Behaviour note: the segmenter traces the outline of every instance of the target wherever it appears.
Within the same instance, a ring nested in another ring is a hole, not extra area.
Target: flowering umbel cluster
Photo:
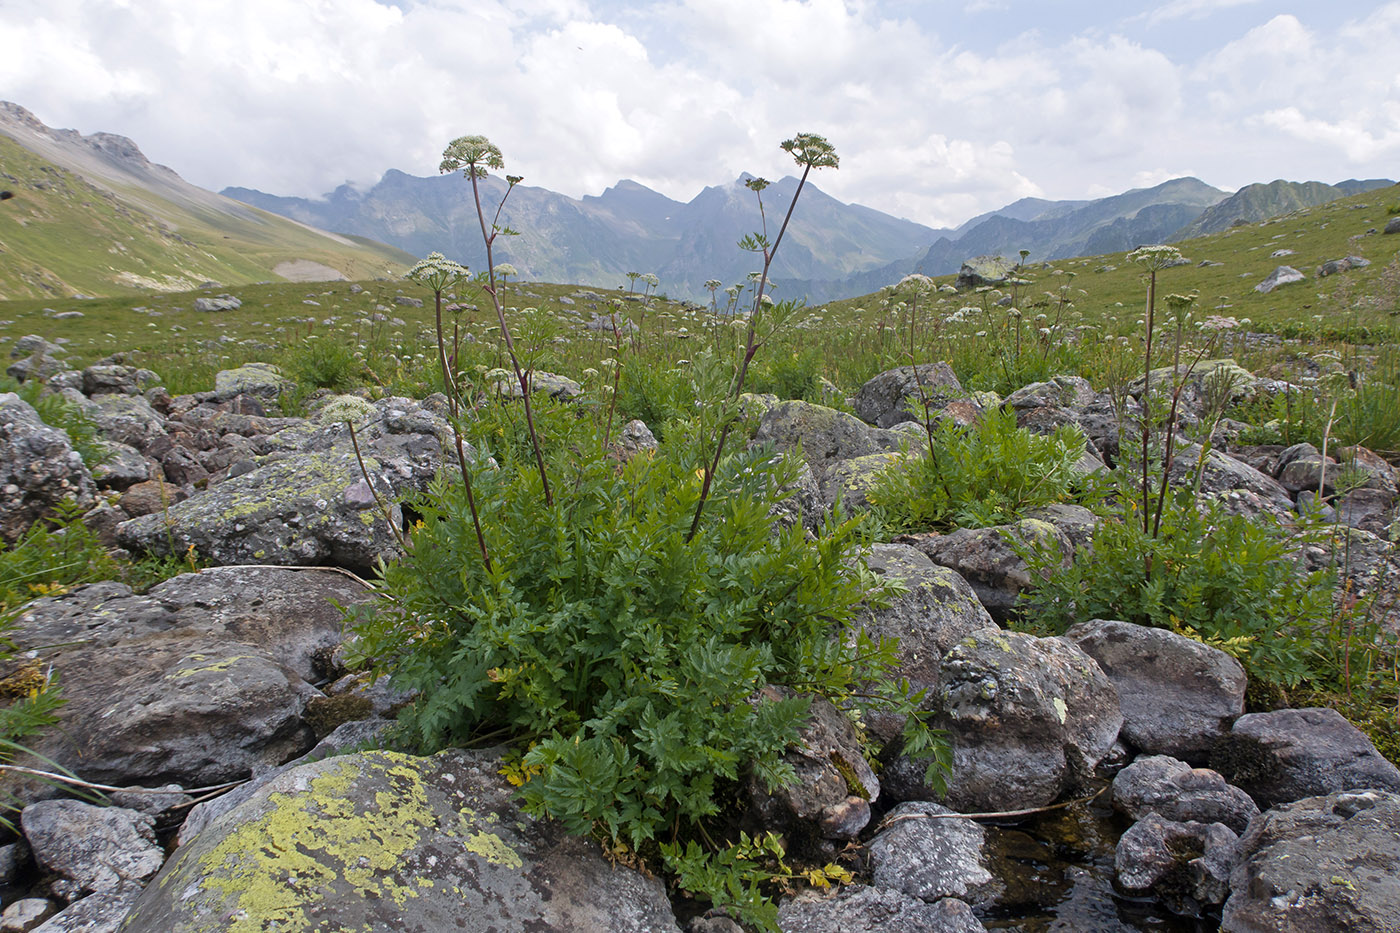
[[[440,173],[447,173],[462,169],[465,174],[479,178],[487,177],[489,169],[504,169],[504,162],[501,150],[484,136],[478,135],[467,135],[455,139],[445,148],[440,166]]]
[[[469,271],[467,267],[447,258],[439,252],[431,252],[426,258],[418,262],[405,273],[406,277],[423,283],[436,292],[441,292],[454,283],[469,276]]]

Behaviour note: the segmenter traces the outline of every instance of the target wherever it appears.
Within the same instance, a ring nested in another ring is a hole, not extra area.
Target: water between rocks
[[[1175,915],[1152,899],[1127,897],[1114,889],[1114,853],[1118,838],[1132,823],[1112,810],[1104,794],[1091,801],[1006,824],[987,823],[987,850],[992,856],[991,872],[1007,886],[994,905],[977,912],[987,930],[1005,930],[1020,933],[1131,933],[1148,930],[1154,933],[1206,933],[1219,929],[1219,914],[1195,919]]]

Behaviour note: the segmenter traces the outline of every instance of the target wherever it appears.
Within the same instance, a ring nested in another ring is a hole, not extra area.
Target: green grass
[[[413,258],[396,249],[361,239],[343,244],[287,220],[250,207],[241,215],[174,203],[142,190],[108,192],[28,151],[6,136],[0,136],[0,161],[17,195],[0,213],[0,297],[54,299],[77,293],[89,295],[135,295],[153,291],[183,291],[204,282],[247,283],[278,278],[273,270],[284,261],[304,259],[335,267],[351,278],[363,278],[411,264]]]

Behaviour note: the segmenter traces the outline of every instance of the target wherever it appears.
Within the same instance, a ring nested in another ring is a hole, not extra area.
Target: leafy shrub
[[[471,486],[491,563],[484,562],[463,484],[440,482],[412,507],[421,515],[406,559],[383,569],[385,598],[356,620],[359,649],[400,687],[423,691],[404,718],[423,749],[509,739],[534,742],[520,768],[526,809],[559,819],[573,832],[586,833],[596,827],[636,848],[683,841],[719,812],[722,789],[751,768],[771,785],[793,779],[780,757],[806,720],[806,699],[763,700],[763,687],[778,684],[842,699],[859,681],[887,680],[891,646],[848,645],[834,635],[875,584],[850,558],[859,540],[859,522],[835,522],[813,541],[798,527],[776,535],[768,512],[795,479],[796,464],[762,449],[745,450],[721,461],[696,535],[687,537],[702,489],[703,449],[677,439],[656,453],[622,463],[577,453],[599,445],[591,421],[544,407],[534,413],[561,456],[550,457],[555,499],[547,505],[529,445],[513,442],[491,450],[500,467],[476,470]],[[489,415],[469,438],[478,445],[497,433]],[[911,716],[911,738],[926,751],[930,740]],[[708,894],[719,901],[733,897],[722,885]]]
[[[695,397],[688,377],[682,371],[661,366],[636,363],[624,366],[617,390],[617,411],[622,420],[641,419],[661,441],[666,439],[666,427],[669,422],[688,419],[693,415]]]
[[[829,404],[822,389],[821,357],[814,349],[808,349],[785,354],[777,353],[771,355],[761,364],[755,365],[751,371],[748,384],[749,390],[756,393],[772,393],[782,400],[800,400],[822,404]]]
[[[1014,412],[999,410],[987,412],[973,427],[964,430],[946,419],[932,429],[930,442],[918,456],[896,461],[878,475],[868,496],[891,528],[902,531],[952,527],[986,527],[1016,521],[1028,509],[1067,499],[1076,480],[1075,466],[1085,450],[1082,434],[1072,425],[1062,426],[1046,437],[1017,427]]]
[[[1101,520],[1090,548],[1078,549],[1069,567],[1061,567],[1058,554],[1029,553],[1033,579],[1041,580],[1027,598],[1026,617],[1058,634],[1077,621],[1106,618],[1169,629],[1225,650],[1241,661],[1250,677],[1288,688],[1314,676],[1314,641],[1332,613],[1330,575],[1325,572],[1304,573],[1296,563],[1292,548],[1279,529],[1228,513],[1216,501],[1197,502],[1188,488],[1168,494],[1156,536],[1145,530],[1135,490],[1128,488],[1114,503],[1098,506]]]
[[[290,375],[299,383],[315,388],[323,388],[338,392],[344,392],[359,385],[363,365],[355,356],[350,346],[337,340],[317,338],[305,340],[289,351],[285,365]]]

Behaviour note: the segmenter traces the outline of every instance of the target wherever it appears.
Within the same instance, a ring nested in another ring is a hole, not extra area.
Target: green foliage
[[[73,449],[78,452],[87,466],[92,468],[110,459],[110,454],[101,443],[99,427],[80,408],[58,394],[44,392],[45,384],[35,379],[20,383],[4,375],[0,380],[0,392],[13,392],[34,408],[39,417],[46,425],[64,430],[68,435]]]
[[[121,567],[107,552],[95,535],[80,520],[81,509],[71,503],[62,503],[56,507],[52,529],[41,522],[34,525],[10,547],[0,552],[0,616],[12,612],[31,599],[63,592],[75,585],[114,578],[120,575]]]
[[[1029,509],[1067,499],[1076,481],[1075,466],[1085,450],[1082,434],[1072,425],[1062,426],[1046,437],[1017,427],[1014,412],[997,409],[985,413],[973,427],[965,429],[943,419],[932,430],[931,444],[915,456],[895,461],[878,475],[868,496],[891,528],[898,530],[945,529],[951,527],[986,527],[1016,521]]]
[[[762,363],[755,364],[750,371],[747,387],[753,393],[772,393],[782,400],[801,400],[822,404],[831,404],[823,389],[820,355],[812,348],[784,354],[769,354]]]
[[[806,698],[762,698],[770,684],[847,700],[856,683],[881,677],[893,663],[892,645],[848,644],[834,635],[878,584],[850,559],[861,538],[858,521],[835,521],[814,541],[798,527],[776,535],[768,512],[795,482],[796,464],[760,449],[742,451],[721,461],[698,532],[686,539],[701,491],[702,448],[682,431],[656,455],[623,462],[576,454],[599,444],[591,422],[563,409],[537,409],[544,430],[566,453],[549,461],[557,486],[553,504],[545,504],[529,446],[516,441],[491,448],[500,468],[476,470],[472,484],[491,563],[482,560],[463,485],[442,482],[412,506],[422,517],[406,559],[383,569],[385,600],[356,620],[359,648],[400,687],[423,691],[405,717],[424,749],[512,738],[535,742],[523,762],[526,773],[538,772],[521,788],[525,806],[583,834],[596,826],[633,846],[685,838],[719,810],[718,793],[751,768],[772,786],[793,778],[781,755],[806,720]],[[482,451],[500,425],[488,417],[468,438]],[[919,719],[911,716],[911,735],[918,741]]]
[[[1332,616],[1331,575],[1322,571],[1308,573],[1298,566],[1293,546],[1276,527],[1227,513],[1216,501],[1197,502],[1188,488],[1167,495],[1157,536],[1145,531],[1135,490],[1125,487],[1114,502],[1097,507],[1102,521],[1095,532],[1092,548],[1077,550],[1069,567],[1061,567],[1057,554],[1030,552],[1031,579],[1041,581],[1026,599],[1026,617],[1058,634],[1077,621],[1106,618],[1169,629],[1227,651],[1241,661],[1250,677],[1287,688],[1315,676],[1314,653],[1322,628]]]
[[[361,384],[363,365],[348,345],[332,338],[314,338],[305,340],[289,351],[284,364],[289,375],[300,384],[314,388],[324,388],[341,394]]]

